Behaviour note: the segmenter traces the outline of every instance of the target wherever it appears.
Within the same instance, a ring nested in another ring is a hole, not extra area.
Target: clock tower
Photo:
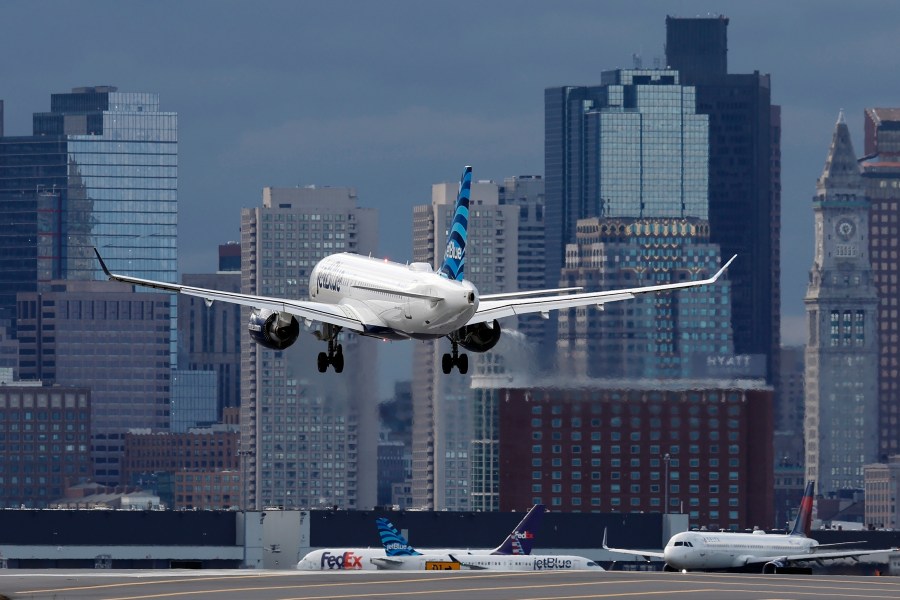
[[[868,240],[870,206],[847,126],[841,113],[837,122],[823,172],[817,183],[813,204],[815,227],[815,254],[805,301],[809,327],[805,363],[805,416],[806,480],[816,480],[822,493],[863,487],[863,465],[877,461],[878,413],[877,383],[878,373],[878,349],[876,323],[877,292],[872,279]]]

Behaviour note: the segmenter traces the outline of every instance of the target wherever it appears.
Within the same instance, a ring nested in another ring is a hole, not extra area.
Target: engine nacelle
[[[780,572],[785,566],[783,562],[779,561],[771,561],[764,564],[762,570],[762,574],[776,574]]]
[[[787,574],[812,575],[812,567],[798,566],[792,566],[791,564],[781,560],[774,560],[764,564],[762,570],[763,574]]]
[[[501,329],[497,320],[494,320],[491,326],[486,323],[480,323],[473,325],[467,325],[453,332],[450,337],[454,341],[467,350],[474,352],[485,352],[493,348],[497,343],[501,336]]]
[[[300,331],[300,325],[296,318],[288,313],[265,310],[259,310],[251,313],[248,325],[248,331],[251,338],[258,344],[266,348],[274,350],[282,350],[292,345],[298,338]]]

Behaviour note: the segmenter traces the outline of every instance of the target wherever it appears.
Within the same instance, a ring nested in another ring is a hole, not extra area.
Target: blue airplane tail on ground
[[[469,215],[469,206],[471,190],[472,166],[466,166],[461,177],[454,215],[448,237],[443,263],[439,271],[442,276],[453,280],[462,281],[464,277],[465,249],[467,238],[467,231]]]
[[[410,545],[405,537],[394,526],[387,518],[381,517],[376,520],[376,523],[381,541],[387,556],[409,556],[422,555],[417,551]]]

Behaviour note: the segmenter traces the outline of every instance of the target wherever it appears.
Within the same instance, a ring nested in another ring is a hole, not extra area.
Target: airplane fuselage
[[[331,571],[374,570],[378,568],[372,559],[386,558],[386,551],[382,548],[328,548],[311,551],[298,561],[297,570]],[[491,556],[492,549],[475,549],[471,550],[455,549],[424,549],[423,552],[429,556],[439,555],[444,560],[449,560],[448,554],[452,553],[458,556]]]
[[[804,537],[778,534],[717,532],[682,532],[672,537],[664,549],[664,560],[669,567],[679,570],[731,569],[745,567],[749,562],[757,563],[766,558],[774,560],[787,555],[805,554],[813,551],[817,543],[814,539]]]
[[[435,553],[414,556],[394,557],[393,561],[376,557],[371,560],[379,569],[394,570],[473,570],[520,571],[605,570],[595,562],[583,557],[567,555],[467,555]]]
[[[370,561],[374,557],[385,557],[386,553],[383,548],[353,548],[337,549],[333,548],[310,551],[297,564],[297,570],[314,571],[343,571],[366,570],[375,570],[376,566]]]
[[[314,268],[309,279],[309,298],[314,301],[341,306],[357,315],[366,326],[362,335],[386,339],[434,339],[443,337],[465,325],[476,312],[478,305],[478,291],[471,282],[451,280],[440,276],[426,263],[403,264],[347,253],[326,256]]]

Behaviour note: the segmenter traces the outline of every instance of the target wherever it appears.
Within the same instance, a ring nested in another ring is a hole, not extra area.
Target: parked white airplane
[[[386,518],[378,518],[377,523],[386,552],[392,548],[402,548],[402,552],[397,554],[373,557],[369,560],[380,569],[393,570],[461,570],[526,571],[562,570],[605,570],[595,562],[583,557],[567,555],[537,555],[520,553],[462,554],[451,551],[432,551],[425,553],[416,551]]]
[[[809,568],[790,567],[795,564],[819,563],[823,561],[847,558],[855,559],[861,556],[891,551],[891,549],[867,550],[822,551],[848,543],[821,545],[809,536],[811,523],[814,493],[814,482],[810,481],[807,485],[796,520],[789,534],[767,534],[761,530],[748,533],[693,531],[678,533],[671,538],[662,552],[609,548],[605,530],[602,547],[608,551],[643,557],[647,562],[652,558],[664,559],[666,570],[759,570],[767,574],[791,571],[809,572]]]
[[[376,520],[383,548],[373,548],[322,549],[311,551],[297,563],[297,570],[373,570],[378,568],[374,560],[397,556],[410,556],[418,553],[410,547],[406,539],[384,518]],[[493,549],[474,550],[452,549],[428,550],[428,554],[451,553],[462,555],[525,555],[530,554],[536,530],[539,526],[545,509],[545,505],[537,504],[530,510],[497,548]],[[389,527],[383,526],[382,521],[386,522]]]
[[[309,300],[286,299],[212,290],[111,273],[95,248],[102,270],[110,279],[204,298],[206,302],[222,301],[253,307],[248,328],[252,340],[267,348],[281,350],[291,346],[299,337],[301,320],[310,328],[315,321],[322,326],[313,333],[328,344],[327,351],[318,354],[318,371],[325,372],[330,364],[339,373],[344,369],[344,356],[337,336],[344,329],[366,336],[389,340],[412,339],[426,340],[449,337],[452,352],[443,355],[442,370],[447,374],[456,366],[462,374],[468,370],[468,355],[459,354],[459,346],[473,352],[488,352],[498,341],[502,332],[497,319],[531,313],[547,315],[548,311],[631,299],[637,295],[713,284],[735,258],[734,256],[710,278],[627,289],[574,293],[581,288],[566,288],[483,295],[463,277],[472,169],[466,166],[461,179],[454,217],[442,265],[436,273],[428,263],[401,264],[348,253],[326,256],[314,267],[309,280]]]

